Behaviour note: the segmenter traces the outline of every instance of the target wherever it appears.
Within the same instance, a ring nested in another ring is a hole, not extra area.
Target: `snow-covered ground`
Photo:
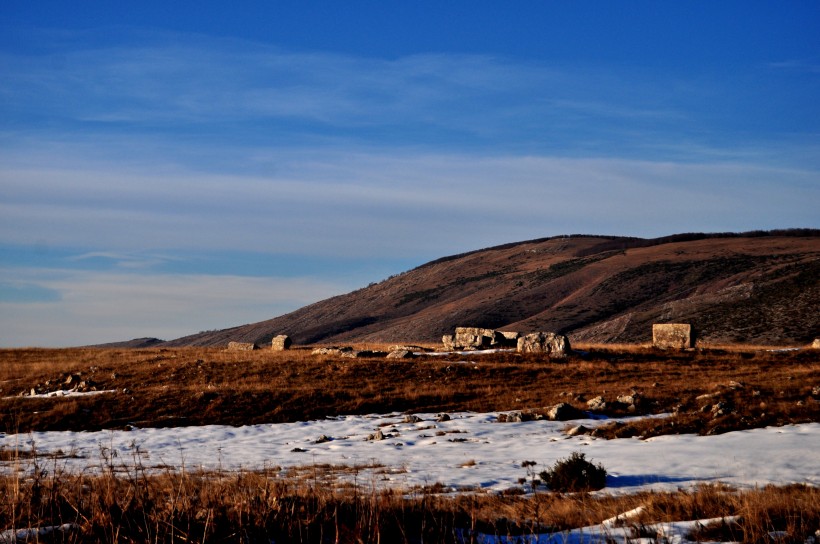
[[[374,466],[358,472],[357,479],[401,488],[438,483],[455,490],[471,488],[502,490],[519,486],[519,478],[527,477],[522,461],[536,461],[536,473],[576,450],[585,453],[588,459],[604,465],[609,474],[605,493],[628,493],[641,489],[672,490],[691,487],[701,482],[720,482],[739,487],[798,482],[820,486],[820,423],[741,431],[713,436],[678,435],[657,437],[648,440],[630,439],[605,440],[584,436],[569,437],[561,431],[569,425],[582,424],[590,428],[602,422],[590,420],[567,422],[534,421],[498,424],[495,413],[452,413],[450,421],[437,421],[436,414],[417,414],[421,421],[407,423],[401,414],[339,417],[316,421],[236,427],[212,426],[91,432],[42,432],[20,435],[0,435],[0,446],[28,449],[33,445],[42,454],[58,452],[73,455],[58,462],[68,470],[93,470],[113,451],[115,464],[133,465],[138,450],[141,464],[147,467],[177,467],[232,470],[329,464]],[[368,439],[379,430],[386,437],[381,440]]]

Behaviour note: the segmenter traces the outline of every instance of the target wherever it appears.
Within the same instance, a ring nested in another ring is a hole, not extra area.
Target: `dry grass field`
[[[128,426],[151,427],[215,424],[249,424],[300,421],[336,415],[398,412],[486,411],[521,411],[536,415],[545,408],[563,401],[586,410],[586,401],[600,395],[611,402],[603,414],[671,413],[670,419],[652,422],[648,429],[618,428],[618,436],[695,432],[705,434],[745,428],[820,420],[816,387],[820,385],[820,350],[778,351],[751,346],[714,348],[683,352],[661,351],[641,346],[577,346],[583,352],[565,361],[512,352],[468,355],[422,356],[412,360],[358,359],[311,355],[310,350],[231,352],[213,348],[139,349],[0,349],[0,431],[9,433],[39,430],[95,430]],[[86,397],[28,398],[20,394],[68,389],[83,381],[88,389],[114,392]],[[630,413],[612,402],[618,396],[636,394],[638,401]],[[721,402],[726,408],[721,415],[700,411]],[[375,350],[383,346],[359,346]]]
[[[642,493],[621,497],[544,493],[525,496],[471,495],[439,495],[432,490],[410,495],[365,485],[345,490],[320,485],[308,475],[293,476],[275,469],[260,472],[206,473],[169,472],[163,475],[147,475],[137,468],[126,474],[110,472],[95,476],[50,472],[48,460],[43,460],[43,470],[25,480],[7,476],[0,478],[0,527],[23,529],[62,526],[62,532],[31,540],[66,542],[236,542],[440,543],[472,542],[475,532],[491,535],[518,536],[589,526],[642,506],[643,511],[628,521],[639,535],[646,524],[668,521],[729,517],[733,518],[707,525],[689,538],[708,541],[756,542],[804,542],[820,524],[820,490],[802,485],[737,492],[717,485],[673,493]],[[657,537],[646,528],[644,537]],[[773,530],[782,537],[771,537]]]
[[[603,436],[639,436],[687,432],[706,434],[769,425],[819,421],[820,350],[775,351],[757,346],[719,346],[684,352],[654,350],[645,346],[580,346],[575,356],[563,361],[513,353],[425,356],[406,361],[377,358],[354,359],[311,355],[310,350],[232,352],[211,348],[143,349],[9,349],[0,351],[0,431],[10,433],[37,430],[91,430],[112,428],[299,421],[331,415],[393,412],[517,411],[537,417],[545,408],[563,401],[585,410],[588,398],[632,395],[640,400],[631,408],[613,403],[601,413],[670,413],[670,417],[605,428]],[[473,530],[502,535],[523,535],[592,525],[641,505],[645,511],[630,522],[639,530],[643,522],[737,516],[732,522],[714,524],[693,535],[700,540],[756,542],[804,542],[820,528],[820,492],[813,487],[793,486],[737,491],[716,484],[689,491],[612,496],[542,492],[523,494],[440,494],[434,485],[410,495],[364,482],[357,486],[325,486],[336,467],[308,466],[301,470],[273,468],[257,472],[203,473],[172,469],[160,474],[133,467],[125,472],[110,469],[100,474],[62,473],[59,459],[44,457],[33,475],[12,469],[0,478],[0,530],[66,525],[48,538],[65,542],[443,542],[469,541]],[[20,394],[70,389],[82,381],[85,389],[114,392],[84,397],[28,398]],[[29,451],[4,451],[7,467]],[[726,409],[718,413],[708,408],[719,403]]]

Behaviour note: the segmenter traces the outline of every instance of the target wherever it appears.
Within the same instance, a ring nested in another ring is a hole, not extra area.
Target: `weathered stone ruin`
[[[693,334],[691,324],[653,324],[652,330],[653,332],[653,346],[662,349],[687,349],[693,347]]]
[[[282,351],[290,349],[292,342],[289,336],[285,335],[278,335],[273,338],[271,343],[271,347],[273,351]]]
[[[256,343],[248,343],[232,341],[228,343],[227,350],[230,351],[249,351],[257,349]]]
[[[442,342],[446,350],[469,350],[508,347],[513,347],[518,337],[518,332],[502,332],[491,329],[470,327],[455,327],[455,335],[443,335]]]
[[[524,353],[544,353],[554,358],[563,358],[569,355],[571,348],[569,340],[566,336],[550,332],[534,332],[518,338],[517,343],[517,351]]]

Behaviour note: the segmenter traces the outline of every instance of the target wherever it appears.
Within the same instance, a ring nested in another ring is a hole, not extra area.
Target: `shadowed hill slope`
[[[440,259],[359,290],[319,302],[282,316],[262,322],[188,336],[161,344],[167,346],[217,346],[232,341],[267,343],[274,335],[287,334],[297,343],[436,341],[459,325],[523,331],[546,330],[569,334],[571,339],[598,342],[641,342],[650,340],[652,322],[691,322],[705,341],[783,344],[805,344],[820,333],[820,231],[804,229],[740,234],[685,234],[649,240],[645,239],[574,235],[509,244]]]

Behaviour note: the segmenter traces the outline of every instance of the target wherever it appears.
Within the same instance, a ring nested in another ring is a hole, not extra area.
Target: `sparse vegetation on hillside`
[[[265,344],[276,334],[288,333],[297,344],[351,342],[432,342],[461,325],[527,332],[552,331],[571,335],[573,340],[588,342],[648,342],[652,322],[684,321],[692,323],[707,342],[809,343],[820,328],[820,314],[814,310],[820,305],[820,231],[807,229],[737,234],[683,234],[651,240],[580,235],[549,238],[505,245],[439,259],[360,290],[319,302],[271,320],[217,331],[209,331],[163,343],[164,347],[225,345],[230,340]]]

